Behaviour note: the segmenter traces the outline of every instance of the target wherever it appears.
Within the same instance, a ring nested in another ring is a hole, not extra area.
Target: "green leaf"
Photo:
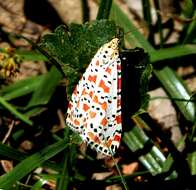
[[[188,121],[194,122],[196,112],[194,103],[188,100],[191,100],[191,96],[190,96],[188,91],[180,78],[168,67],[165,67],[161,70],[154,70],[154,72],[159,80],[160,80],[162,84],[170,96],[171,98],[178,99],[184,99],[188,101],[175,101],[175,103],[178,107],[181,112]]]
[[[196,54],[196,45],[179,45],[174,47],[168,48],[160,49],[150,53],[150,59],[152,63],[154,63],[158,61],[162,61],[168,59],[172,59],[180,57],[189,55]]]
[[[188,159],[191,170],[191,174],[194,175],[196,175],[196,151],[193,152],[188,154]]]
[[[194,14],[192,18],[192,22],[186,26],[185,30],[186,34],[185,32],[185,37],[183,41],[183,43],[188,43],[195,42],[196,38],[195,36],[196,30],[196,18],[195,20],[196,15],[196,11],[194,11]]]
[[[39,75],[41,76],[36,76],[30,77],[26,79],[17,81],[15,83],[8,85],[10,86],[5,86],[0,90],[0,94],[6,101],[10,101],[11,100],[19,97],[24,96],[33,92],[39,87],[41,81],[43,80],[44,76],[45,75]]]
[[[5,157],[8,158],[19,161],[24,160],[22,159],[26,158],[27,155],[18,151],[15,149],[6,145],[0,143],[0,155]]]
[[[15,52],[17,55],[25,60],[36,61],[46,61],[48,60],[46,56],[45,56],[39,52],[33,51],[29,51],[18,49],[16,49]]]
[[[32,121],[30,120],[29,119],[27,116],[19,112],[14,106],[7,102],[4,98],[0,97],[0,105],[1,105],[9,111],[19,119],[29,125],[33,125]]]
[[[106,0],[108,1],[102,0],[101,0],[99,6],[98,15],[97,13],[97,18],[96,18],[97,20],[104,19],[108,19],[109,16],[112,3],[112,0]]]
[[[62,162],[60,164],[62,168],[61,173],[60,171],[60,176],[57,181],[56,188],[56,190],[67,190],[69,185],[70,179],[70,173],[69,173],[72,169],[73,171],[72,165],[69,161],[71,157],[71,153],[72,151],[71,147],[73,146],[71,142],[70,145],[66,150],[65,152],[64,150],[64,155],[62,159]],[[64,136],[68,144],[70,137],[70,133],[73,133],[68,129],[70,128],[65,128],[64,132]]]
[[[46,180],[42,178],[40,179],[32,186],[31,190],[40,190],[43,185],[47,183],[47,180]]]
[[[31,187],[31,190],[39,190],[43,189],[41,187],[46,184],[47,184],[48,181],[50,184],[50,181],[56,181],[59,176],[58,174],[53,174],[49,173],[51,174],[39,174],[39,176],[36,176],[40,179]]]
[[[62,74],[59,71],[55,66],[52,66],[51,70],[45,75],[44,76],[39,84],[39,85],[36,90],[33,94],[31,99],[28,104],[26,109],[42,105],[42,106],[47,104],[51,98],[56,88],[59,83],[59,82],[62,78]],[[27,115],[31,115],[35,113],[37,113],[42,110],[41,109],[40,107],[32,109],[25,114]]]
[[[4,144],[1,144],[0,142],[0,156],[5,157],[9,159],[15,160],[17,161],[21,161],[28,157],[28,155],[17,150],[11,147]],[[59,165],[57,165],[54,163],[47,161],[42,164],[45,167],[51,168],[52,169],[58,171],[61,169]]]
[[[195,6],[194,8],[195,5],[194,5],[192,0],[185,0],[180,3],[181,5],[182,12],[185,16],[190,18],[193,14],[194,10]]]
[[[147,94],[148,90],[149,79],[151,74],[152,74],[152,69],[153,71],[152,65],[148,63],[146,67],[141,76],[140,81],[141,86],[140,91],[141,99],[141,103],[140,110],[146,110],[148,106],[149,100],[149,95]]]
[[[88,4],[88,1],[86,0],[81,0],[80,3],[81,1],[82,11],[82,19],[83,23],[87,22],[88,20],[89,22],[90,12]]]
[[[0,179],[0,188],[7,190],[10,190],[14,184],[25,176],[29,173],[33,171],[34,169],[38,167],[44,162],[54,156],[58,153],[65,149],[68,145],[65,140],[58,142],[48,146],[42,150],[30,156],[17,165],[13,170],[8,173],[1,176]]]
[[[56,190],[67,190],[68,188],[69,183],[70,179],[69,174],[69,164],[68,166],[69,161],[69,157],[68,153],[65,157],[62,171],[59,179],[57,183],[57,187]]]
[[[151,8],[149,0],[142,0],[142,10],[144,19],[148,24],[148,26],[150,26],[152,22],[151,14],[151,10],[150,12]]]

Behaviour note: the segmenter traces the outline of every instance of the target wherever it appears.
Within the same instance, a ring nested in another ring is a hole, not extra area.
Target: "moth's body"
[[[106,155],[113,155],[116,151],[119,145],[121,137],[121,133],[122,129],[121,123],[121,62],[119,57],[119,53],[118,46],[119,40],[115,38],[102,46],[97,52],[90,63],[75,89],[72,95],[71,100],[68,107],[66,123],[72,130],[78,132],[84,141],[86,141],[91,147],[93,149]]]

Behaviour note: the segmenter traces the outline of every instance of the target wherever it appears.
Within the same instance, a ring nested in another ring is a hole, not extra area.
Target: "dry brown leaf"
[[[137,170],[139,165],[138,162],[132,162],[134,163],[127,164],[123,164],[122,167],[122,173],[126,175],[128,175],[132,174]]]
[[[97,173],[93,173],[92,178],[92,179],[97,180],[103,180],[108,177],[112,175],[113,174],[112,170],[111,172],[105,172]]]
[[[116,184],[108,186],[107,185],[106,190],[122,190],[122,187],[120,185]]]
[[[178,121],[176,112],[174,108],[170,99],[166,99],[167,95],[163,89],[161,88],[159,88],[149,92],[151,98],[156,97],[165,97],[163,98],[158,98],[150,101],[148,109],[150,116],[158,122],[164,130],[170,130],[171,134],[171,140],[175,143],[177,143],[182,137],[181,130],[180,132]]]
[[[31,76],[37,76],[35,75],[46,73],[46,68],[44,63],[42,62],[24,61],[26,62],[24,62],[21,64],[20,65],[19,73],[18,74],[16,78],[16,80],[21,80]]]
[[[196,77],[191,77],[193,78],[190,78],[185,81],[187,85],[189,90],[194,93],[196,93]]]
[[[183,66],[178,67],[177,72],[177,74],[181,76],[182,77],[193,74],[195,71],[194,67],[190,65],[189,66],[185,66],[181,67]]]
[[[60,16],[62,20],[66,23],[67,22],[73,22],[80,23],[82,22],[82,18],[81,5],[80,1],[76,0],[71,0],[73,1],[67,0],[49,0],[49,1],[51,4],[56,10]]]
[[[24,17],[23,10],[23,0],[0,0],[0,24],[3,26],[8,27],[6,28],[13,30],[11,31],[18,30],[22,29],[26,21]]]
[[[25,140],[20,144],[20,148],[26,151],[29,150],[31,150],[33,147],[33,143],[32,142],[28,140]]]
[[[2,167],[6,173],[10,172],[13,168],[13,164],[12,161],[6,160],[1,160],[1,163]]]

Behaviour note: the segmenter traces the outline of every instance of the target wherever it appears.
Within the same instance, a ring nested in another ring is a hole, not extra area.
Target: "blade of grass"
[[[85,22],[89,21],[89,16],[90,18],[89,13],[90,9],[89,11],[88,1],[86,0],[81,0],[82,10],[82,19],[84,24]]]
[[[193,0],[185,0],[180,3],[181,4],[182,14],[189,18],[191,18],[193,15],[195,8],[195,6]]]
[[[58,142],[51,145],[36,153],[31,156],[30,156],[17,165],[13,170],[6,174],[0,177],[0,188],[4,189],[5,190],[10,190],[14,184],[25,176],[39,166],[44,162],[54,156],[58,153],[65,149],[68,145],[65,140],[62,141]]]
[[[163,46],[164,41],[163,36],[162,19],[160,13],[161,12],[159,2],[158,0],[154,0],[154,4],[156,9],[157,22],[159,35],[160,40],[160,44],[159,42],[161,49]]]
[[[68,153],[67,155],[65,155],[63,168],[59,179],[57,183],[57,185],[56,190],[67,190],[68,188],[69,182],[70,180],[68,168],[69,168],[68,163],[69,157]]]
[[[112,4],[112,0],[106,0],[108,1],[102,0],[101,0],[99,6],[99,8],[96,20],[104,19],[108,19],[109,17],[110,11]]]
[[[193,152],[188,155],[188,159],[191,170],[191,174],[194,175],[196,175],[196,151]]]
[[[33,51],[29,51],[18,49],[17,50],[16,48],[15,53],[21,57],[25,60],[36,61],[47,61],[48,59],[48,58],[39,52]]]
[[[142,0],[142,8],[144,20],[148,23],[148,26],[150,26],[152,22],[152,19],[150,9],[150,4],[149,0]]]
[[[1,96],[7,101],[9,101],[16,98],[23,96],[24,96],[31,93],[36,90],[39,86],[41,81],[43,80],[44,76],[45,75],[41,75],[39,76],[29,77],[29,78],[22,80],[17,81],[14,83],[8,86],[3,87],[0,91]]]
[[[40,190],[43,185],[47,183],[47,180],[46,180],[42,178],[40,179],[32,186],[31,190]]]
[[[32,126],[33,124],[34,123],[30,120],[29,119],[26,115],[23,114],[18,111],[17,110],[14,106],[7,102],[4,98],[0,97],[0,105],[1,105],[8,110],[19,119],[27,124]]]
[[[1,144],[0,142],[0,156],[5,157],[7,159],[15,160],[17,161],[21,161],[28,157],[28,155],[17,150],[4,144]],[[54,170],[59,171],[61,169],[59,165],[58,166],[54,163],[47,161],[42,164],[45,167],[50,168]]]
[[[0,156],[1,156],[15,160],[20,161],[21,161],[26,158],[27,154],[26,156],[24,153],[22,153],[11,147],[6,146],[8,145],[2,144],[0,142]]]
[[[166,59],[171,59],[180,57],[188,55],[196,54],[196,45],[179,45],[174,47],[161,49],[155,51],[150,54],[150,59],[152,63],[154,63],[158,61],[162,61]]]
[[[159,80],[160,80],[162,84],[171,97],[172,98],[183,99],[187,99],[187,100],[191,99],[191,97],[185,86],[180,78],[168,67],[165,67],[161,70],[154,70],[154,72]],[[195,118],[195,112],[196,114],[194,102],[175,101],[176,106],[177,105],[181,112],[188,121],[194,122]]]
[[[61,79],[62,79],[62,75],[60,71],[54,66],[52,66],[51,70],[45,75],[43,79],[39,84],[39,85],[37,89],[33,94],[32,97],[27,106],[27,110],[29,108],[35,107],[41,105],[45,105],[48,103]],[[30,115],[31,115],[38,112],[41,108],[39,107],[37,108],[32,109],[25,114]]]
[[[69,148],[66,149],[66,151],[64,151],[64,156],[61,163],[60,163],[62,167],[62,172],[61,170],[60,176],[57,181],[56,188],[56,190],[67,190],[68,188],[69,183],[70,179],[69,174],[69,170],[70,166],[72,169],[72,165],[73,164],[69,163],[70,158],[71,148],[73,145],[71,142]],[[65,128],[64,132],[64,136],[67,141],[67,144],[68,142],[70,131],[68,128]],[[74,153],[74,148],[73,151]]]
[[[41,187],[46,184],[47,184],[48,181],[50,184],[50,181],[56,181],[59,176],[59,174],[53,174],[49,173],[51,174],[39,174],[39,176],[36,176],[40,179],[32,186],[31,190],[38,190],[42,189]]]
[[[151,8],[149,0],[142,0],[142,7],[143,15],[144,19],[147,24],[148,28],[150,32],[148,37],[149,41],[150,42],[152,43],[150,44],[154,44],[154,35],[152,31],[153,31],[152,28],[152,21],[151,12]]]
[[[194,15],[192,18],[192,22],[188,25],[186,29],[186,33],[185,37],[183,41],[183,43],[189,43],[194,42],[194,41],[196,38],[195,39],[196,27],[196,18],[195,20],[196,16],[196,12],[195,10]]]

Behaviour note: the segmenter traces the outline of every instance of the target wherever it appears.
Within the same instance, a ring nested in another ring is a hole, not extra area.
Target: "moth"
[[[122,127],[121,110],[121,61],[119,55],[119,38],[113,38],[110,42],[106,43],[99,48],[97,52],[94,56],[82,77],[81,78],[74,91],[68,106],[67,114],[66,123],[72,130],[80,134],[83,140],[93,149],[105,155],[109,156],[114,155],[116,151],[119,146],[121,138]]]

